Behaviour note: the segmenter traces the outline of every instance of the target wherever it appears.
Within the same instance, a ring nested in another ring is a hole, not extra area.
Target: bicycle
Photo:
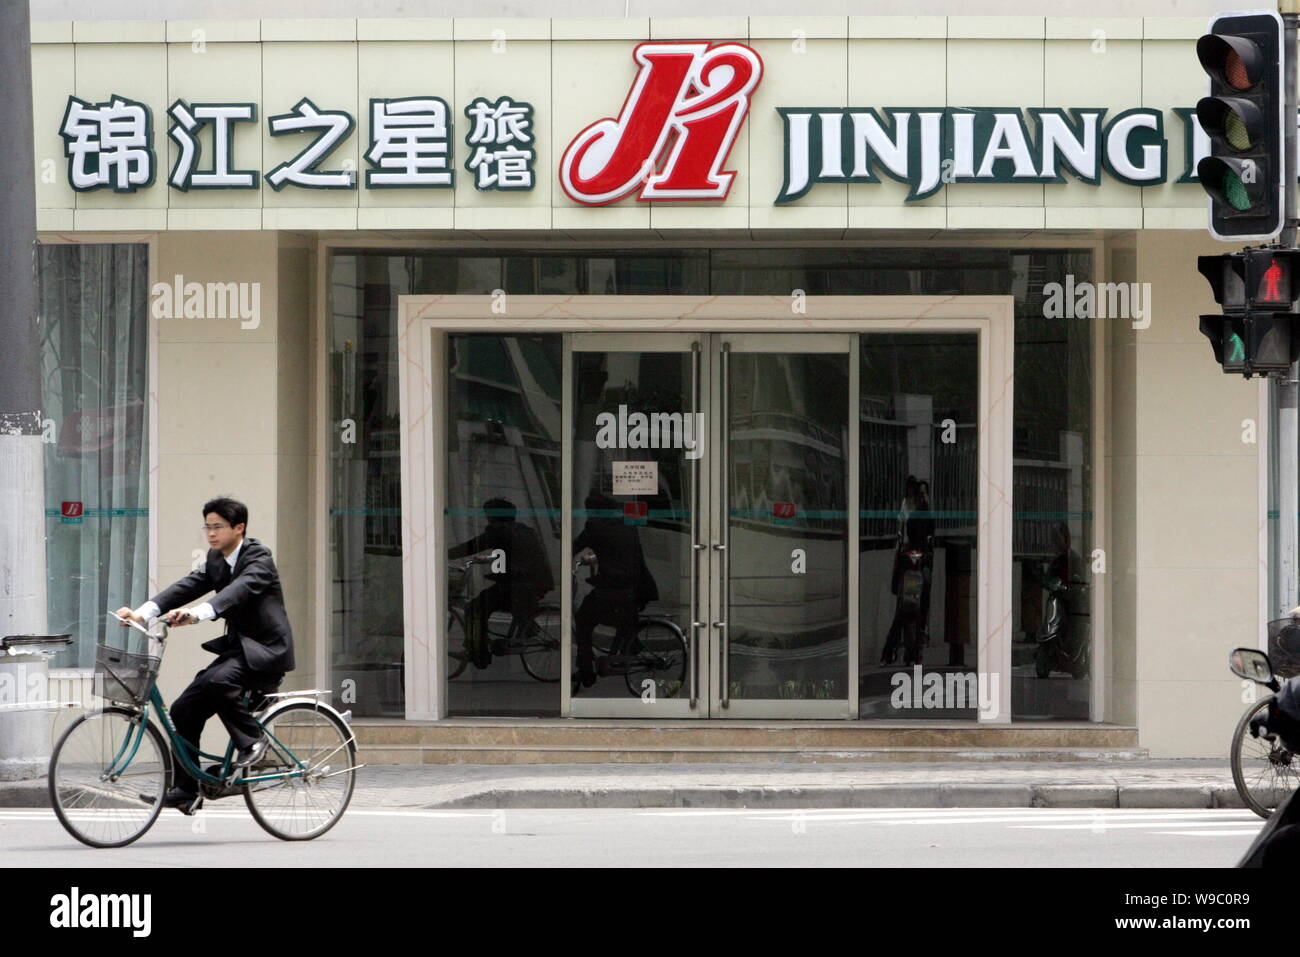
[[[1240,718],[1233,733],[1230,756],[1234,785],[1244,804],[1256,814],[1267,819],[1286,796],[1300,787],[1300,756],[1290,750],[1276,734],[1262,734],[1257,737],[1251,733],[1251,722],[1258,716],[1266,714],[1276,694],[1269,694],[1252,704]],[[1291,677],[1280,661],[1276,669],[1269,656],[1257,651],[1237,648],[1230,657],[1230,668],[1238,676],[1265,686],[1275,693],[1281,688],[1277,678]],[[1276,649],[1279,635],[1288,629],[1300,628],[1300,623],[1289,618],[1269,622],[1270,646]]]
[[[160,617],[143,627],[133,621],[124,648],[98,642],[96,674],[104,707],[80,716],[61,735],[50,756],[48,791],[53,809],[62,826],[78,841],[96,848],[127,846],[141,837],[158,820],[165,792],[173,783],[176,759],[200,785],[195,811],[203,802],[242,794],[252,816],[265,831],[282,840],[309,840],[323,835],[338,822],[351,800],[357,769],[355,739],[348,726],[349,713],[340,713],[319,699],[330,690],[271,693],[247,690],[244,699],[270,744],[262,758],[248,769],[234,769],[235,744],[229,741],[223,757],[204,752],[178,735],[156,683],[169,629]],[[167,739],[150,718],[150,709],[158,715]],[[204,769],[198,763],[205,759],[221,762]]]
[[[659,615],[638,615],[637,632],[622,643],[616,633],[593,635],[593,650],[598,676],[622,674],[630,695],[641,696],[645,679],[654,681],[657,696],[674,697],[685,683],[688,651],[685,635],[670,617]],[[513,620],[505,631],[494,630],[489,619],[485,640],[491,640],[493,656],[519,655],[524,670],[536,680],[551,684],[560,681],[562,655],[560,635],[560,606],[553,602],[541,602],[535,616],[518,628]],[[462,650],[466,633],[464,610],[469,601],[466,594],[471,565],[489,563],[491,556],[475,556],[450,566],[449,594],[451,607],[448,620],[449,679],[454,679],[464,672],[470,660],[468,652]],[[579,560],[574,563],[574,572],[591,561]]]

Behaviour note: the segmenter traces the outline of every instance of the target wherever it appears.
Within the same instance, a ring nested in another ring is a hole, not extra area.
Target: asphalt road
[[[0,808],[0,869],[11,866],[61,867],[508,866],[822,866],[1231,867],[1240,858],[1264,822],[1246,810],[885,809],[788,811],[783,810],[596,809],[588,810],[389,810],[353,808],[330,833],[310,843],[284,843],[262,831],[241,805],[228,803],[189,818],[168,809],[145,836],[127,848],[100,850],[84,847],[64,831],[50,810]]]

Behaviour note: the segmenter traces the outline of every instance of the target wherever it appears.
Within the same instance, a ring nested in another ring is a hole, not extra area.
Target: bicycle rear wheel
[[[521,662],[526,672],[536,680],[547,683],[554,683],[560,680],[562,654],[560,638],[561,630],[560,612],[543,610],[533,620],[536,629],[527,639],[527,649],[520,654]]]
[[[161,811],[163,796],[171,780],[171,756],[157,727],[145,720],[142,713],[117,706],[81,715],[64,732],[52,751],[47,785],[52,807],[62,826],[77,840],[92,847],[122,847],[135,841],[151,827]]]
[[[679,628],[667,621],[643,620],[639,625],[635,644],[636,665],[625,674],[625,680],[630,693],[637,696],[652,694],[654,698],[671,698],[680,693],[685,683],[688,654],[686,640]]]
[[[291,703],[275,711],[263,721],[264,730],[274,737],[263,758],[248,771],[249,776],[287,772],[303,766],[305,774],[274,780],[250,782],[243,787],[245,800],[257,824],[281,840],[310,840],[323,834],[338,822],[349,803],[353,792],[356,763],[356,746],[350,730],[333,710],[320,708],[314,702],[300,701]]]
[[[1234,732],[1231,748],[1231,766],[1236,789],[1246,806],[1260,816],[1267,819],[1281,802],[1300,785],[1300,758],[1282,745],[1279,738],[1271,742],[1262,737],[1255,738],[1250,735],[1249,722],[1258,714],[1266,712],[1273,695],[1269,695],[1258,702],[1243,714]]]

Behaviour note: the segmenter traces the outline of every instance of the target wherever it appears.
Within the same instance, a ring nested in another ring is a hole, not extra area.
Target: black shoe
[[[232,764],[232,768],[247,768],[254,764],[263,756],[269,745],[269,739],[265,734],[250,747],[240,750]]]
[[[166,808],[172,808],[180,810],[183,814],[192,815],[198,810],[202,803],[202,799],[197,793],[188,791],[179,787],[171,787],[163,794],[162,806]]]

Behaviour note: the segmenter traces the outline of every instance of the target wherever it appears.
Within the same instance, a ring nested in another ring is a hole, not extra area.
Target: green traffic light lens
[[[1252,206],[1245,184],[1234,172],[1226,171],[1222,181],[1222,192],[1228,204],[1238,211],[1245,211]]]
[[[1236,112],[1228,112],[1224,119],[1224,136],[1229,145],[1238,150],[1248,150],[1252,145],[1246,123]]]

